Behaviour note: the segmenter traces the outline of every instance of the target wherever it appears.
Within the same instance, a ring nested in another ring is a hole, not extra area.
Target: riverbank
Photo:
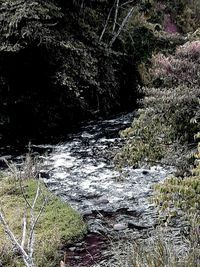
[[[83,221],[82,217],[67,204],[49,192],[47,188],[42,183],[41,188],[42,195],[39,198],[35,210],[36,216],[38,215],[42,206],[43,197],[47,198],[48,200],[36,226],[35,233],[35,241],[34,258],[36,266],[40,266],[53,267],[58,265],[63,256],[61,250],[63,246],[83,236],[86,232],[86,226]],[[0,189],[1,209],[5,216],[7,222],[19,241],[21,243],[22,235],[22,229],[24,214],[25,210],[27,213],[27,230],[29,226],[30,220],[29,211],[24,199],[20,183],[12,178],[1,175],[0,180]],[[8,267],[24,266],[20,255],[14,250],[10,241],[7,237],[1,225],[0,226],[0,257],[2,266]],[[33,202],[37,189],[38,181],[30,179],[23,182],[24,193],[27,200],[31,203]]]

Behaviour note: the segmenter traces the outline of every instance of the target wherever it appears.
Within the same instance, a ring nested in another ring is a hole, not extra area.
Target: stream
[[[110,244],[117,244],[132,240],[144,239],[152,235],[158,222],[158,216],[154,205],[149,201],[155,184],[163,181],[167,176],[173,172],[172,168],[158,166],[138,168],[139,169],[128,168],[118,171],[114,165],[113,158],[117,150],[122,146],[124,141],[119,135],[119,131],[131,125],[134,117],[134,113],[127,114],[121,114],[113,119],[103,120],[96,122],[91,121],[82,126],[79,132],[68,135],[65,142],[55,145],[32,145],[32,149],[35,154],[39,154],[43,163],[41,173],[42,178],[50,190],[67,202],[80,213],[81,213],[88,226],[88,234],[83,241],[72,244],[66,247],[66,252],[68,256],[68,263],[70,267],[80,266],[118,266],[114,259],[114,254]],[[174,230],[173,236],[179,235],[178,230]],[[107,265],[108,259],[115,262]],[[21,160],[20,156],[16,160]]]

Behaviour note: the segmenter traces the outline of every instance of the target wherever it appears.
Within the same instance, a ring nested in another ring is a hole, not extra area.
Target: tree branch
[[[33,256],[34,246],[34,231],[39,219],[42,214],[47,203],[47,199],[45,199],[39,212],[36,218],[31,225],[30,235],[28,245],[29,252],[29,256],[31,257]]]
[[[113,37],[109,44],[109,47],[111,47],[117,38],[120,34],[126,24],[130,18],[134,9],[134,7],[132,7],[129,11],[128,13],[122,22],[120,27],[119,28],[117,32]]]
[[[24,248],[25,243],[26,239],[26,235],[27,225],[27,221],[26,210],[24,213],[23,221],[23,225],[22,238],[21,247]]]
[[[112,32],[113,34],[115,31],[115,29],[117,20],[119,7],[119,0],[116,0],[116,4],[115,13],[114,22]]]
[[[110,10],[108,15],[103,29],[101,34],[99,38],[99,41],[100,43],[103,37],[105,32],[108,25],[111,14],[114,7],[114,5],[113,5]]]
[[[35,220],[35,213],[34,215],[35,207],[39,194],[40,190],[40,181],[38,180],[37,190],[30,210],[30,221],[31,219],[30,226],[30,234],[29,238],[28,245],[29,256],[32,257],[34,249],[34,236]]]
[[[24,189],[22,185],[22,179],[20,175],[19,184],[20,182],[20,187],[22,194],[23,197],[28,207],[31,209],[31,205],[27,199],[27,198],[25,194]]]

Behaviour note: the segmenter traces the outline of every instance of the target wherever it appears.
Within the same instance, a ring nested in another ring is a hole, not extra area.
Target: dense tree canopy
[[[137,96],[137,84],[143,82],[141,77],[145,76],[145,69],[149,62],[149,57],[158,50],[173,51],[175,46],[182,43],[184,38],[180,35],[171,35],[172,32],[186,32],[194,27],[198,22],[197,12],[199,7],[197,2],[184,0],[174,1],[138,0],[133,1],[73,0],[69,1],[53,0],[0,0],[0,91],[1,95],[0,136],[8,138],[15,129],[16,138],[38,135],[42,136],[57,135],[61,130],[68,131],[81,120],[94,117],[105,116],[126,109],[134,108]],[[182,20],[187,23],[187,27],[183,26]],[[183,10],[187,9],[185,14]]]

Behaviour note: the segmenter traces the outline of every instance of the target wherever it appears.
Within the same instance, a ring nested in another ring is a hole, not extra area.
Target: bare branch
[[[12,160],[10,164],[6,158],[5,158],[3,159],[9,170],[12,174],[16,181],[17,180],[18,180],[19,177],[18,174],[19,173],[17,168],[15,164],[12,163]]]
[[[119,0],[116,0],[116,4],[115,13],[114,22],[112,31],[114,34],[116,25],[118,15],[119,5]]]
[[[113,5],[110,10],[108,15],[103,29],[99,39],[99,41],[100,43],[103,37],[105,32],[108,25],[111,14],[114,7],[114,5]]]
[[[135,0],[131,0],[129,1],[128,1],[124,3],[123,3],[118,7],[122,7],[129,4],[133,3]]]
[[[45,200],[44,200],[39,212],[37,216],[31,224],[30,235],[28,244],[29,256],[31,257],[33,256],[34,246],[34,231],[39,219],[42,214],[47,203],[47,199],[45,197]]]
[[[27,225],[27,218],[26,211],[25,209],[23,220],[23,225],[22,238],[21,247],[24,248],[25,243],[26,239],[26,235]]]
[[[24,249],[20,244],[11,230],[9,226],[4,217],[3,213],[0,210],[0,221],[2,224],[5,232],[8,236],[8,237],[14,246],[16,247],[23,257],[24,262],[26,266],[27,267],[34,267],[34,265],[28,255]]]
[[[134,8],[133,6],[129,11],[128,13],[122,22],[120,27],[119,28],[117,32],[113,37],[109,44],[109,47],[111,47],[117,38],[120,34],[126,24],[130,18],[133,12]]]
[[[40,189],[40,182],[38,178],[38,184],[36,194],[32,205],[31,208],[33,211],[35,209],[35,205],[37,201],[39,195]]]
[[[39,195],[40,189],[40,181],[38,180],[37,190],[30,210],[30,218],[31,216],[30,221],[31,219],[30,226],[30,234],[29,238],[28,245],[29,256],[32,257],[34,249],[34,236],[35,220],[35,206]]]
[[[28,200],[25,194],[24,187],[22,185],[22,180],[21,175],[19,180],[20,186],[20,190],[21,188],[22,195],[28,207],[31,209],[31,205]]]

